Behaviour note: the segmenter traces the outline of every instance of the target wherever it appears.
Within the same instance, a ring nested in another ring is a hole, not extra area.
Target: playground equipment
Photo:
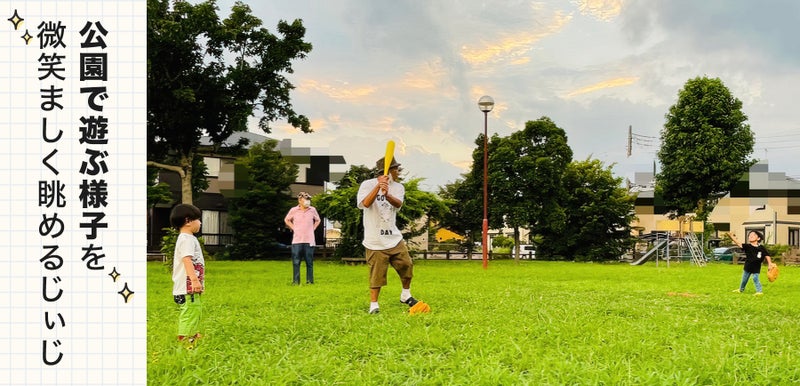
[[[705,266],[708,259],[703,251],[702,244],[698,238],[694,229],[700,229],[698,233],[702,233],[703,223],[695,221],[686,223],[681,227],[678,221],[674,220],[658,221],[657,230],[640,237],[641,240],[648,242],[648,245],[653,245],[642,256],[630,263],[632,265],[641,265],[655,256],[657,265],[660,257],[669,264],[671,259],[676,258],[681,260],[686,256],[695,264],[699,266]],[[689,254],[684,254],[684,249]],[[682,232],[680,228],[684,228]],[[674,253],[676,249],[678,253]]]

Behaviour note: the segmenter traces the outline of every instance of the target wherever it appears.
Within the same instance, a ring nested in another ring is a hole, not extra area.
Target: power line
[[[629,125],[628,135],[627,142],[627,151],[626,153],[629,158],[632,155],[633,145],[637,145],[637,148],[650,149],[660,146],[660,138],[653,136],[645,135],[632,132],[632,126]],[[649,153],[654,151],[650,150],[645,152]]]
[[[796,137],[797,133],[796,131],[786,131],[785,134],[781,134],[785,132],[779,132],[778,134],[770,135],[759,136],[757,137],[764,138],[768,138],[787,137]]]
[[[755,149],[764,149],[768,150],[777,149],[800,149],[800,144],[796,145],[776,146],[756,146]]]
[[[773,150],[800,149],[800,140],[794,139],[798,137],[796,133],[785,132],[788,134],[778,134],[767,136],[759,136],[753,150],[763,150],[768,151]],[[633,132],[632,126],[629,126],[627,142],[627,151],[626,153],[629,158],[632,154],[634,145],[639,149],[647,152],[651,152],[653,148],[660,148],[660,138],[655,136],[640,134]],[[777,138],[784,138],[792,136],[793,140],[781,140]],[[775,140],[763,141],[764,138],[775,138]],[[778,144],[777,146],[771,144]]]

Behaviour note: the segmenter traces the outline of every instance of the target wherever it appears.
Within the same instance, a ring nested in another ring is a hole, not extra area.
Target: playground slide
[[[668,241],[668,239],[664,239],[656,244],[655,246],[648,251],[641,257],[637,260],[630,263],[632,265],[641,265],[645,263],[653,254],[665,245]]]

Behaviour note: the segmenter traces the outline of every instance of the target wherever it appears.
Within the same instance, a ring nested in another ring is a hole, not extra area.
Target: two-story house
[[[721,237],[724,233],[729,231],[737,235],[740,240],[745,240],[745,233],[751,230],[761,231],[765,236],[765,242],[769,244],[782,244],[796,247],[800,246],[800,181],[788,177],[783,172],[769,172],[768,161],[760,161],[751,167],[748,173],[744,174],[729,193],[719,201],[709,217],[708,222],[712,223],[716,232],[715,237]],[[660,231],[657,224],[666,218],[663,203],[654,193],[654,173],[636,173],[631,190],[637,193],[635,210],[638,220],[632,225],[641,234],[646,234],[652,231]]]
[[[193,204],[202,210],[202,234],[207,248],[213,252],[231,243],[233,239],[233,231],[228,223],[228,217],[226,192],[232,191],[236,183],[234,165],[237,157],[215,153],[210,139],[204,136],[201,140],[200,154],[204,154],[204,162],[207,167],[208,188],[195,199]],[[284,158],[299,166],[297,181],[290,186],[293,196],[302,190],[313,195],[324,192],[328,184],[338,182],[345,173],[346,162],[343,156],[322,154],[325,151],[304,147],[292,147],[290,139],[280,140],[276,148]],[[163,233],[162,228],[169,228],[169,214],[173,205],[180,200],[180,180],[176,173],[163,170],[159,175],[159,180],[170,185],[174,200],[170,203],[162,203],[151,209],[148,214],[148,250],[158,250]],[[222,146],[228,146],[238,143],[240,138],[247,138],[250,144],[260,143],[270,138],[265,136],[248,132],[236,132]],[[317,240],[320,245],[325,245],[325,226],[320,226],[317,230]],[[290,243],[291,237],[288,231],[281,242]]]

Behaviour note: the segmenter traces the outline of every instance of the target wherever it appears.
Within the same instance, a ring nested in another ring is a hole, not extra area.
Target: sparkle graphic
[[[127,283],[125,283],[124,287],[121,291],[117,292],[124,298],[125,303],[128,303],[132,297],[132,295],[135,293],[129,289]]]
[[[8,20],[14,25],[14,29],[17,30],[19,26],[22,22],[24,19],[20,17],[19,16],[17,11],[15,8],[14,15],[10,18],[6,20]]]
[[[20,37],[25,40],[26,44],[27,45],[28,45],[30,41],[33,37],[34,36],[31,36],[27,30],[23,36]]]
[[[108,274],[112,279],[115,283],[117,279],[117,278],[121,276],[121,274],[117,272],[115,267],[114,267],[111,273]]]

